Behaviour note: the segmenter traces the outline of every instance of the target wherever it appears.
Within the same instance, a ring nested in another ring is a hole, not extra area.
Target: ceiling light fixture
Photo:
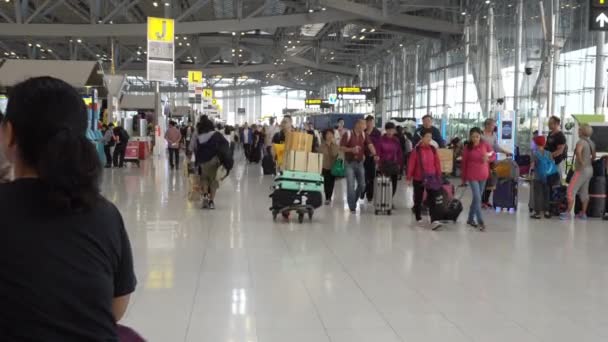
[[[369,31],[373,33],[374,31],[375,33],[375,28],[373,28]]]
[[[36,47],[40,48],[42,46],[40,44],[36,44]]]
[[[313,13],[315,11],[313,9],[309,9],[309,13]]]
[[[158,2],[155,1],[152,3],[154,7],[158,7]]]
[[[328,10],[324,7],[320,9],[323,11],[324,11]]]
[[[364,40],[365,39],[365,35],[364,37],[363,35],[359,37],[360,40]]]
[[[165,2],[165,6],[168,7],[170,6],[170,3],[169,2]]]
[[[362,28],[360,32],[362,33],[366,32],[366,28]]]
[[[77,39],[78,44],[79,43],[82,43],[82,40],[81,39]]]

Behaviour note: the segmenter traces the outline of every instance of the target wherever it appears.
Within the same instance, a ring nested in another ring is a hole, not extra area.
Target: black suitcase
[[[505,179],[499,179],[496,185],[493,195],[493,205],[495,208],[508,209],[512,209],[516,210],[518,201],[518,184],[517,180]]]
[[[262,164],[263,172],[264,175],[272,175],[276,174],[276,166],[273,158],[271,154],[266,154],[262,160]]]
[[[463,205],[461,201],[461,200],[454,198],[450,200],[449,200],[444,210],[444,220],[446,221],[450,221],[457,222],[458,219],[463,210]]]
[[[560,185],[552,187],[550,197],[549,203],[550,211],[552,216],[558,216],[562,213],[567,211],[568,204],[567,197],[567,186]]]
[[[293,206],[304,205],[310,206],[314,208],[318,208],[322,205],[323,197],[322,192],[302,191],[297,191],[281,189],[275,189],[270,196],[272,200],[272,208],[278,210],[289,207]]]

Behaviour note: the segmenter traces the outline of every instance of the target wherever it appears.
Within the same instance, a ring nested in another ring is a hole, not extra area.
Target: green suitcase
[[[275,182],[282,181],[294,181],[298,182],[319,183],[322,185],[324,180],[322,175],[316,173],[296,171],[280,171],[275,180]]]
[[[281,180],[275,182],[274,188],[277,189],[294,191],[298,192],[302,191],[309,192],[323,192],[323,183],[318,183],[306,182],[287,180]]]

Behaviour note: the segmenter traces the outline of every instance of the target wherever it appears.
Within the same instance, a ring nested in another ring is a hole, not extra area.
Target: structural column
[[[463,77],[462,100],[462,113],[463,117],[466,112],[467,96],[467,81],[469,72],[470,54],[470,28],[468,24],[468,18],[467,18],[464,30],[464,39],[465,37],[464,51]]]
[[[523,0],[518,0],[516,9],[517,13],[516,26],[515,58],[514,65],[515,69],[514,74],[514,86],[513,109],[518,117],[519,116],[520,104],[520,84],[521,70],[522,56],[523,34]]]
[[[444,42],[444,51],[443,56],[444,60],[443,77],[443,99],[442,103],[443,107],[442,114],[443,120],[447,120],[448,112],[448,98],[447,94],[448,90],[448,73],[449,57],[447,47],[447,42],[448,41]]]
[[[596,61],[595,78],[594,101],[594,109],[596,114],[603,114],[604,101],[605,85],[605,68],[604,70],[605,59],[604,55],[605,51],[605,32],[596,32]]]
[[[494,15],[493,8],[490,6],[488,16],[488,38],[487,42],[486,79],[486,108],[487,116],[491,117],[492,100],[493,66],[494,44]]]
[[[414,74],[413,93],[413,102],[412,100],[413,115],[414,119],[416,117],[417,105],[417,90],[418,80],[419,58],[419,47],[417,44],[415,52]]]

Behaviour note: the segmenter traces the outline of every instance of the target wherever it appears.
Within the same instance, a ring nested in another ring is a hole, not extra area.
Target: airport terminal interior
[[[113,269],[114,296],[106,296],[104,315],[82,314],[75,307],[56,301],[41,287],[21,292],[22,281],[0,271],[0,298],[20,298],[32,293],[44,300],[22,301],[15,317],[0,308],[0,340],[12,341],[313,342],[608,342],[608,173],[608,45],[608,2],[599,0],[0,0],[0,112],[6,115],[0,126],[0,198],[10,186],[33,176],[22,173],[28,145],[20,139],[24,90],[46,76],[73,87],[84,102],[79,119],[86,122],[86,148],[96,153],[91,167],[99,167],[100,193],[118,209],[125,227],[105,227],[111,232],[124,230],[120,272]],[[110,317],[111,331],[92,335],[66,328],[69,315],[96,323]],[[55,261],[56,274],[69,273],[71,295],[79,297],[87,272],[74,272]],[[45,134],[37,136],[42,147],[47,135],[73,133],[69,121],[56,125],[50,120]],[[125,272],[136,275],[130,291],[116,285]],[[38,169],[35,178],[56,190],[52,174]],[[79,247],[84,261],[98,245],[85,240]],[[55,89],[54,98],[41,97],[52,108],[64,95]],[[26,268],[28,262],[0,261],[0,265]],[[116,314],[120,299],[129,298],[124,314]],[[83,299],[97,295],[93,287]],[[82,147],[62,151],[77,154]],[[0,209],[1,215],[18,215]]]

